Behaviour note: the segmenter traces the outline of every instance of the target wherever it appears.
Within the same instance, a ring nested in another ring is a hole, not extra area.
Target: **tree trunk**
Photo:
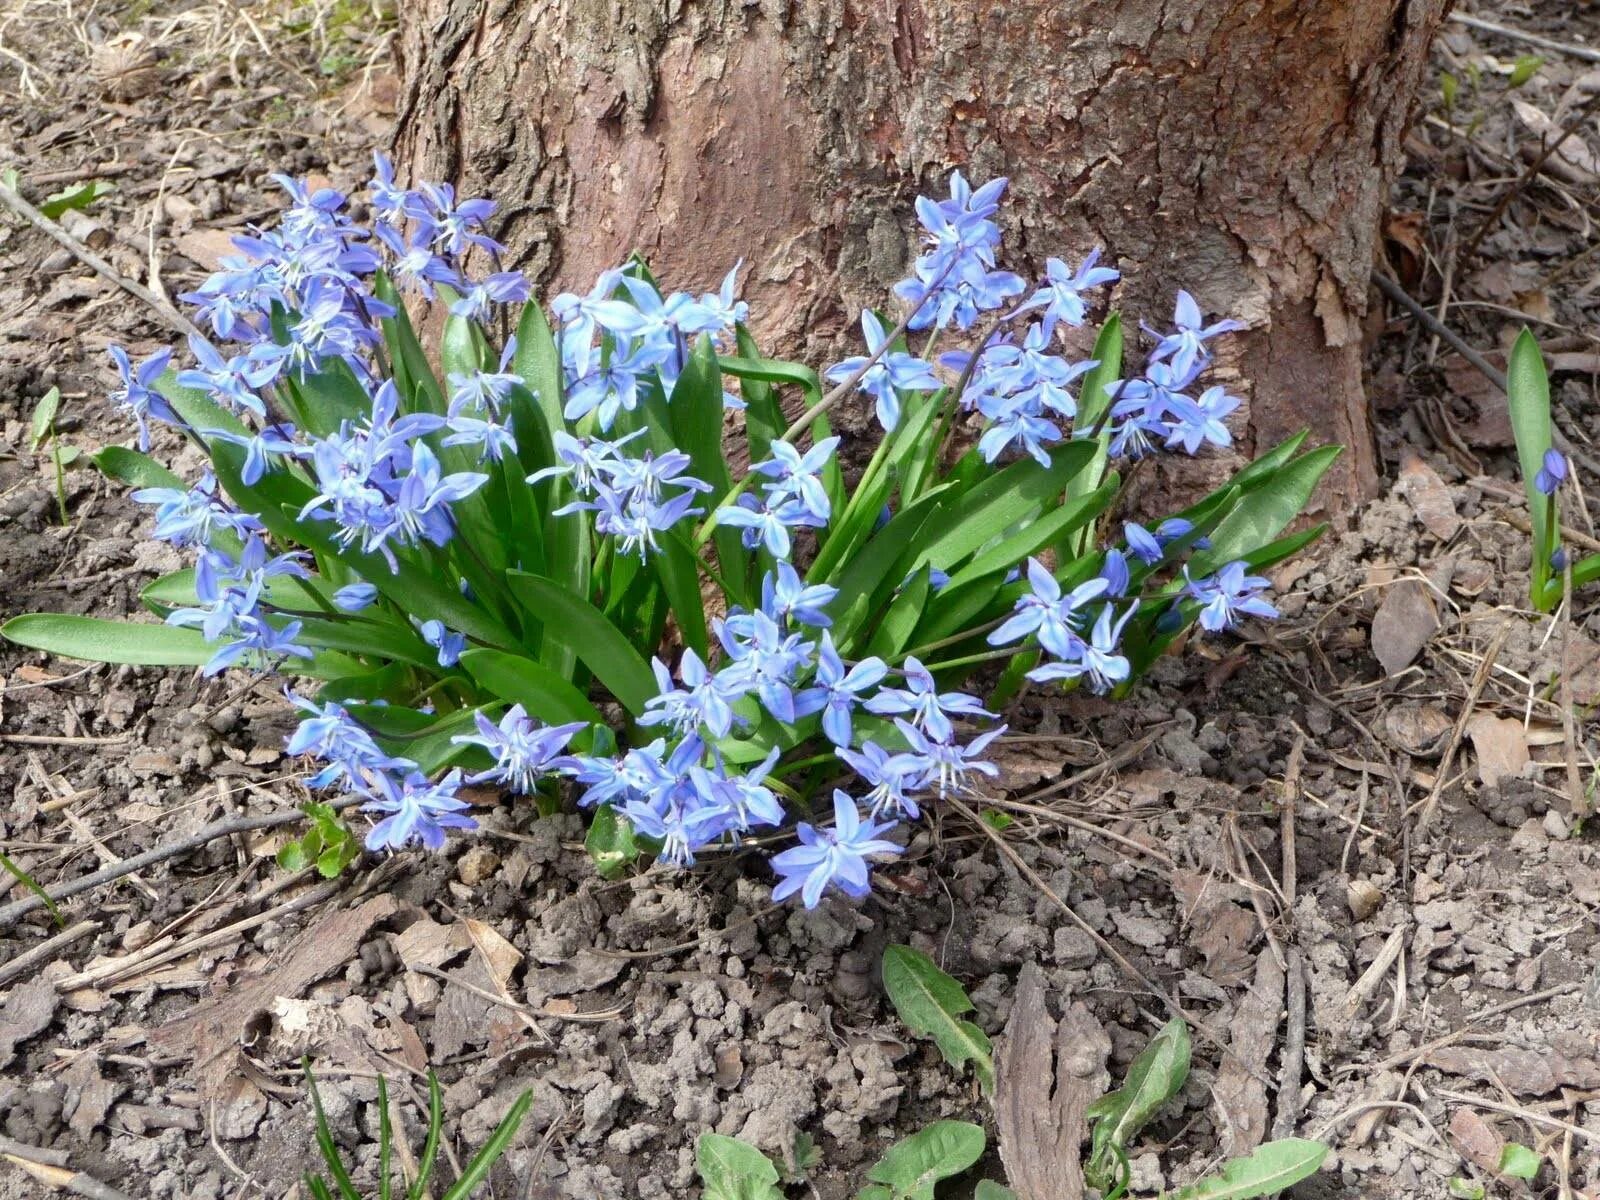
[[[959,167],[975,182],[1005,173],[1013,181],[1003,213],[1005,264],[1027,275],[1052,254],[1074,262],[1096,244],[1124,274],[1115,305],[1154,324],[1168,319],[1175,288],[1187,287],[1208,311],[1249,321],[1219,365],[1247,401],[1234,419],[1241,452],[1256,453],[1302,426],[1350,448],[1326,495],[1335,510],[1375,487],[1376,471],[1361,380],[1360,317],[1366,306],[1374,240],[1431,37],[1451,0],[944,0],[708,2],[704,0],[421,0],[400,6],[403,88],[397,157],[418,178],[444,178],[501,203],[499,236],[544,287],[587,289],[597,273],[638,249],[670,287],[708,289],[741,256],[758,335],[770,350],[839,342],[862,305],[883,305],[915,253],[911,200]]]

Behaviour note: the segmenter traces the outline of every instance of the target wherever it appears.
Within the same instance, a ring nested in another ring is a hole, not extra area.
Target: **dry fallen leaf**
[[[1459,529],[1462,523],[1448,488],[1436,472],[1419,456],[1409,450],[1403,458],[1396,487],[1412,507],[1423,526],[1442,542],[1451,539]]]
[[[1487,1084],[1503,1083],[1506,1089],[1519,1096],[1537,1096],[1550,1094],[1563,1087],[1586,1091],[1600,1087],[1600,1063],[1592,1058],[1570,1057],[1554,1049],[1493,1048],[1449,1046],[1432,1050],[1423,1060],[1426,1064],[1456,1075],[1478,1078]]]
[[[1530,761],[1529,751],[1522,723],[1514,718],[1501,718],[1485,712],[1476,714],[1467,722],[1466,733],[1471,739],[1477,755],[1479,779],[1486,786],[1495,786],[1502,778],[1520,776]]]
[[[1402,704],[1385,713],[1385,728],[1392,745],[1411,756],[1427,758],[1436,756],[1442,752],[1444,743],[1454,725],[1453,720],[1439,708],[1428,704]]]
[[[1581,131],[1566,138],[1546,161],[1546,166],[1569,182],[1590,184],[1600,178],[1600,160],[1590,148]],[[1512,98],[1512,108],[1519,119],[1542,142],[1559,138],[1563,134],[1560,125],[1537,107],[1521,99]],[[1535,144],[1525,148],[1535,155],[1542,153],[1542,146]]]
[[[1374,653],[1388,675],[1396,675],[1412,663],[1439,627],[1436,604],[1427,586],[1422,580],[1407,578],[1388,587],[1372,622],[1371,643]]]
[[[1481,1169],[1493,1173],[1498,1171],[1501,1153],[1505,1144],[1504,1138],[1496,1130],[1470,1109],[1458,1108],[1453,1115],[1448,1130],[1449,1140],[1461,1154]]]

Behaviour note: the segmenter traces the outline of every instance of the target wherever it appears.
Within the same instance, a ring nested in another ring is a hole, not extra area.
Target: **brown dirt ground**
[[[1346,529],[1279,574],[1285,619],[1242,642],[1205,642],[1161,666],[1130,702],[1025,698],[1003,755],[1015,798],[1088,770],[1090,776],[1015,814],[1006,841],[1074,916],[950,814],[921,833],[883,891],[862,906],[774,911],[734,857],[608,885],[592,875],[576,821],[486,806],[484,835],[438,856],[367,864],[323,892],[272,865],[281,830],[220,841],[62,905],[79,937],[12,978],[3,965],[57,931],[40,913],[0,932],[0,1133],[139,1197],[287,1196],[315,1152],[297,1062],[313,1057],[338,1139],[369,1168],[376,1154],[376,1072],[394,1080],[396,1111],[415,1135],[422,1068],[439,1070],[458,1155],[469,1154],[523,1088],[535,1103],[494,1182],[494,1196],[693,1195],[693,1139],[706,1129],[741,1135],[782,1159],[803,1131],[823,1148],[813,1194],[843,1198],[885,1146],[939,1116],[993,1123],[986,1102],[895,1020],[875,972],[889,941],[922,946],[969,987],[986,1030],[1004,1028],[1023,966],[1041,968],[1054,1006],[1079,999],[1108,1036],[1117,1074],[1164,1019],[1163,1000],[1119,970],[1086,928],[1204,1022],[1191,1082],[1135,1148],[1135,1194],[1185,1182],[1267,1128],[1328,1140],[1330,1165],[1295,1194],[1435,1197],[1457,1176],[1505,1195],[1600,1195],[1600,853],[1570,819],[1566,756],[1593,789],[1600,677],[1600,613],[1582,597],[1569,622],[1526,612],[1527,552],[1499,393],[1407,319],[1373,317],[1372,387],[1391,487]],[[269,169],[354,181],[385,126],[395,87],[366,11],[281,5],[108,5],[84,18],[64,3],[15,0],[0,10],[0,153],[40,195],[77,178],[115,181],[87,233],[125,276],[178,291],[198,280],[235,231],[277,207]],[[1530,320],[1557,358],[1558,422],[1588,454],[1600,406],[1600,162],[1593,124],[1511,201],[1473,255],[1466,248],[1538,145],[1538,127],[1600,93],[1595,64],[1556,53],[1514,94],[1504,76],[1527,46],[1453,23],[1435,57],[1461,83],[1452,109],[1431,95],[1386,227],[1388,269],[1474,345],[1493,351]],[[279,748],[291,718],[271,685],[131,668],[83,668],[0,645],[0,848],[48,885],[181,837],[222,816],[291,809],[305,794]],[[104,403],[111,340],[145,353],[170,339],[148,311],[25,227],[0,218],[0,616],[39,609],[124,615],[169,560],[121,492],[79,464],[66,469],[61,525],[51,456],[29,449],[28,420],[47,387],[62,388],[61,443],[89,451],[129,435]],[[1478,12],[1568,42],[1600,43],[1593,6],[1564,16]],[[1501,1141],[1534,1145],[1546,1159],[1533,1188],[1490,1178]],[[1556,687],[1565,642],[1578,721],[1569,738]],[[3,1165],[0,1197],[38,1195],[38,1185]],[[1304,1022],[1304,1055],[1284,1056],[1288,1027]],[[192,472],[188,452],[167,438],[156,450]],[[1284,966],[1299,963],[1307,989],[1284,991]],[[483,1000],[498,988],[528,1009]]]

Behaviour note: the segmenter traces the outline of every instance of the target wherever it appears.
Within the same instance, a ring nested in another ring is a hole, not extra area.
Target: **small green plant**
[[[362,848],[360,840],[331,805],[311,801],[302,808],[309,821],[309,826],[303,836],[287,843],[277,852],[276,861],[284,870],[297,871],[314,863],[322,878],[334,878],[360,855]]]
[[[961,1016],[975,1008],[960,983],[939,969],[927,955],[904,945],[891,945],[885,950],[882,962],[882,978],[888,995],[902,1021],[915,1032],[933,1038],[946,1062],[957,1069],[969,1061],[986,1095],[993,1095],[994,1071],[991,1042],[980,1028]]]
[[[52,220],[57,220],[69,210],[86,210],[98,199],[115,191],[114,185],[102,180],[94,180],[75,185],[46,197],[38,206],[39,213]],[[21,177],[15,168],[0,169],[0,185],[14,192],[21,191]]]
[[[415,1178],[399,1193],[394,1188],[392,1154],[392,1133],[386,1081],[378,1077],[379,1139],[379,1162],[375,1190],[359,1189],[343,1161],[331,1132],[308,1060],[304,1068],[315,1115],[317,1144],[332,1181],[321,1175],[305,1174],[304,1183],[313,1200],[392,1200],[397,1194],[407,1200],[421,1200],[432,1195],[429,1186],[443,1134],[443,1099],[437,1079],[429,1072],[429,1124]],[[520,1096],[477,1154],[467,1163],[459,1178],[441,1194],[440,1200],[468,1200],[485,1181],[492,1166],[507,1149],[531,1104],[531,1089]]]
[[[1533,544],[1530,577],[1530,601],[1538,612],[1552,612],[1562,599],[1568,575],[1573,589],[1600,578],[1600,552],[1572,562],[1566,548],[1561,544],[1560,493],[1572,470],[1567,457],[1554,447],[1549,382],[1542,354],[1532,333],[1524,328],[1513,347],[1507,377],[1507,397],[1519,464],[1526,487]]]
[[[60,523],[65,526],[69,520],[66,505],[64,478],[65,467],[77,458],[79,453],[76,447],[63,447],[56,436],[55,422],[60,408],[60,391],[53,386],[40,400],[33,413],[30,428],[30,448],[35,454],[47,440],[50,444],[52,459],[54,465],[56,498]]]
[[[1162,1028],[1130,1067],[1122,1086],[1091,1105],[1086,1114],[1092,1130],[1084,1180],[1106,1200],[1125,1197],[1129,1181],[1128,1144],[1183,1087],[1192,1054],[1186,1024],[1177,1018]],[[993,1056],[988,1038],[962,1015],[974,1008],[963,988],[921,952],[897,944],[886,949],[882,968],[885,987],[901,1018],[915,1031],[932,1037],[951,1066],[972,1062],[988,1096],[994,1092]],[[983,1128],[973,1123],[941,1120],[893,1145],[869,1171],[856,1200],[934,1200],[936,1184],[970,1170],[982,1157],[987,1143]],[[1317,1171],[1327,1154],[1324,1143],[1302,1139],[1284,1139],[1265,1144],[1248,1156],[1225,1163],[1220,1171],[1172,1193],[1169,1200],[1241,1200],[1278,1193]],[[757,1148],[724,1135],[704,1134],[697,1144],[697,1161],[706,1200],[785,1200],[781,1182],[798,1182],[794,1176],[786,1176]],[[977,1182],[972,1200],[1016,1200],[1014,1193],[991,1179]],[[1525,1171],[1525,1160],[1517,1158],[1513,1168]]]

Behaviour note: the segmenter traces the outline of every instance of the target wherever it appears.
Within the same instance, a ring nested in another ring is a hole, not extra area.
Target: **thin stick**
[[[1506,376],[1414,299],[1395,281],[1382,272],[1375,270],[1371,276],[1373,282],[1386,297],[1403,308],[1427,330],[1441,339],[1490,380],[1503,393],[1508,389]]]
[[[57,952],[100,929],[99,922],[87,920],[77,923],[0,965],[0,987],[7,985],[15,978],[50,960]]]
[[[1541,149],[1511,186],[1505,189],[1491,212],[1484,217],[1467,241],[1461,252],[1462,257],[1471,258],[1484,237],[1496,226],[1516,196],[1521,193],[1562,145],[1585,124],[1600,103],[1600,92],[1579,106],[1569,117],[1557,136],[1550,138],[1548,133],[1543,136]]]
[[[1298,944],[1294,921],[1298,884],[1296,837],[1296,813],[1301,787],[1306,737],[1302,731],[1297,737],[1286,764],[1280,828],[1282,867],[1282,891],[1285,903],[1285,919],[1288,925],[1285,997],[1286,1015],[1286,1035],[1281,1059],[1272,1132],[1274,1139],[1292,1135],[1299,1118],[1301,1105],[1301,1087],[1306,1034],[1307,996],[1304,953]]]
[[[1573,622],[1573,588],[1572,567],[1570,556],[1563,569],[1563,600],[1561,608],[1560,637],[1560,673],[1559,694],[1562,713],[1565,766],[1571,814],[1576,821],[1589,816],[1591,807],[1582,787],[1577,758],[1578,739],[1574,712],[1571,681],[1572,675],[1572,644],[1571,629]]]
[[[46,1186],[59,1190],[65,1190],[92,1200],[133,1200],[128,1194],[103,1183],[82,1172],[37,1162],[17,1155],[5,1154],[4,1158]]]
[[[296,811],[225,819],[206,826],[194,834],[164,846],[157,847],[85,876],[52,886],[45,891],[55,901],[77,895],[149,866],[188,853],[218,839],[241,833],[305,820],[303,813]],[[0,929],[7,928],[21,917],[43,906],[44,900],[31,895],[0,909]],[[361,797],[344,797],[332,802],[334,809],[346,808],[360,802]]]
[[[1427,797],[1414,808],[1420,809],[1416,821],[1417,832],[1426,829],[1434,814],[1439,797],[1447,782],[1454,759],[1463,739],[1467,725],[1475,711],[1479,699],[1510,630],[1510,622],[1502,621],[1472,679],[1467,697],[1453,729],[1433,785]]]
[[[1600,63],[1600,50],[1550,39],[1537,34],[1502,25],[1474,16],[1459,12],[1452,12],[1448,19],[1462,25],[1492,33],[1585,61]]]
[[[1377,1073],[1407,1064],[1432,1052],[1461,1040],[1469,1034],[1472,1026],[1516,1009],[1581,990],[1584,985],[1580,982],[1568,982],[1504,1002],[1471,1017],[1463,1028],[1415,1048],[1403,1051],[1375,1064],[1355,1064],[1339,1068],[1333,1073],[1338,1076],[1361,1070]]]
[[[209,344],[209,339],[191,322],[166,300],[148,288],[124,276],[106,261],[50,219],[9,187],[0,183],[0,203],[55,241],[80,261],[111,282],[147,305],[167,324],[186,336],[191,336]]]

